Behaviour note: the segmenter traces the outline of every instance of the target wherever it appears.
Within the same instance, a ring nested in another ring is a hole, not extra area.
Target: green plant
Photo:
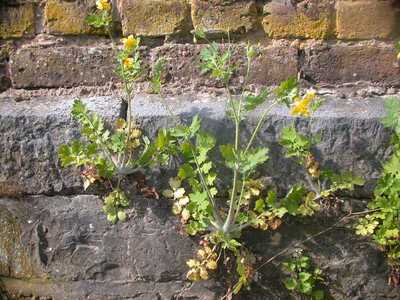
[[[397,59],[400,60],[400,41],[396,41],[398,42],[395,44],[395,46],[397,53]]]
[[[82,101],[75,100],[72,110],[72,117],[81,125],[81,134],[85,141],[75,140],[68,145],[62,145],[59,150],[60,161],[63,167],[75,166],[83,168],[82,174],[85,190],[96,181],[104,183],[113,191],[105,197],[103,209],[110,222],[124,221],[127,217],[124,211],[129,205],[129,199],[121,188],[122,182],[126,176],[136,173],[139,167],[147,167],[153,162],[167,159],[159,148],[164,146],[163,142],[164,138],[162,130],[153,144],[144,136],[133,118],[132,107],[135,84],[142,74],[142,68],[139,48],[141,40],[130,35],[122,40],[123,48],[118,50],[114,47],[116,54],[116,72],[121,80],[123,88],[123,98],[126,102],[128,108],[127,119],[118,119],[115,123],[113,129],[108,128],[102,119],[96,114],[90,111]],[[106,0],[98,0],[97,5],[99,11],[88,18],[89,24],[98,28],[105,28],[110,34],[111,40],[111,4]],[[157,76],[160,77],[162,71],[156,63]],[[158,82],[158,91],[162,83]]]
[[[295,253],[292,258],[282,263],[283,270],[289,275],[284,279],[283,283],[288,290],[300,295],[308,296],[310,298],[314,300],[321,300],[325,299],[325,295],[323,290],[318,287],[324,282],[321,269],[317,268],[313,266],[310,257],[304,255],[300,253]]]
[[[163,80],[162,76],[165,70],[165,68],[166,60],[163,58],[159,58],[155,63],[153,66],[152,73],[150,80],[152,92],[153,93],[159,94],[161,92],[161,88]]]
[[[356,233],[363,236],[370,236],[377,245],[385,252],[388,259],[388,263],[392,270],[388,281],[393,285],[400,285],[400,103],[399,99],[391,98],[386,101],[385,106],[387,114],[383,121],[383,124],[394,131],[392,138],[393,153],[391,157],[383,166],[383,173],[374,192],[374,199],[370,202],[368,206],[371,212],[364,217],[359,219],[356,229]]]
[[[271,101],[267,101],[269,93],[266,88],[255,94],[249,90],[247,84],[253,60],[257,54],[256,49],[248,44],[245,50],[246,62],[246,74],[241,94],[233,95],[230,84],[231,78],[237,68],[232,63],[233,52],[229,46],[224,50],[216,43],[212,43],[201,52],[201,71],[224,83],[228,104],[228,114],[234,124],[234,140],[232,144],[216,145],[215,137],[201,129],[201,121],[198,116],[194,117],[190,125],[180,125],[168,131],[170,153],[184,159],[176,176],[169,181],[170,188],[162,192],[165,197],[173,199],[173,212],[180,217],[186,232],[191,235],[204,234],[201,244],[201,252],[210,252],[210,256],[205,258],[198,254],[196,259],[188,261],[189,270],[188,275],[189,280],[207,279],[210,273],[218,268],[214,264],[223,261],[228,269],[233,265],[236,272],[232,276],[236,282],[231,290],[235,294],[249,284],[254,273],[254,257],[240,239],[242,231],[246,228],[252,227],[264,230],[278,228],[286,214],[307,216],[319,209],[318,201],[329,196],[339,189],[353,188],[354,184],[362,184],[362,180],[351,178],[350,182],[339,175],[334,176],[332,172],[324,173],[324,185],[315,185],[314,180],[318,181],[321,176],[318,164],[310,153],[311,142],[291,128],[286,129],[282,136],[282,144],[287,150],[287,155],[297,159],[306,166],[309,178],[308,185],[294,185],[283,199],[279,199],[274,189],[265,185],[261,180],[254,177],[256,169],[268,160],[268,148],[253,145],[258,132],[273,107],[278,104],[284,104],[290,108],[292,114],[306,117],[321,104],[314,91],[309,91],[302,96],[297,81],[290,79],[282,83],[275,91],[275,98]],[[243,138],[241,125],[249,113],[257,108],[262,109],[261,115],[253,131],[248,139]],[[229,185],[217,184],[217,175],[226,171],[230,172],[232,181]],[[218,150],[223,161],[212,161],[209,156]],[[212,269],[206,266],[211,261]]]

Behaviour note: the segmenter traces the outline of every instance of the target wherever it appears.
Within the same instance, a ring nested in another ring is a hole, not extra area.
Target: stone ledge
[[[317,157],[321,161],[323,166],[337,170],[347,170],[364,177],[367,181],[366,186],[357,193],[363,196],[370,196],[376,180],[379,176],[382,162],[386,160],[390,153],[389,145],[390,133],[379,121],[384,115],[383,98],[377,98],[358,100],[345,100],[326,97],[326,102],[314,116],[309,119],[289,117],[287,108],[277,107],[271,111],[259,134],[258,143],[270,147],[270,159],[264,167],[262,173],[272,176],[280,188],[285,189],[302,178],[301,171],[296,164],[283,157],[281,148],[278,143],[281,129],[289,125],[293,122],[300,131],[307,134],[320,135],[321,140],[315,147]],[[217,136],[219,143],[227,143],[232,141],[233,136],[233,125],[226,115],[226,101],[222,98],[217,98],[206,95],[191,94],[161,100],[157,96],[143,95],[136,97],[133,108],[144,129],[150,136],[154,136],[158,128],[171,126],[175,123],[177,117],[187,120],[198,113],[203,119],[203,127]],[[248,121],[245,125],[245,135],[241,138],[248,138],[250,131],[254,128],[261,110],[257,110],[249,116]],[[164,105],[169,105],[173,115],[171,115]]]
[[[58,147],[74,138],[79,137],[79,129],[70,116],[71,107],[73,102],[72,98],[52,97],[54,98],[35,98],[25,102],[16,102],[11,98],[0,98],[0,135],[2,139],[0,146],[0,162],[1,166],[0,173],[0,195],[16,189],[20,192],[29,194],[52,193],[79,188],[81,184],[77,172],[70,169],[61,169],[58,160]],[[90,109],[98,113],[109,121],[114,120],[120,116],[122,111],[122,103],[110,97],[96,97],[84,99]]]
[[[270,161],[260,170],[274,178],[282,190],[298,181],[302,174],[296,164],[283,157],[278,141],[282,128],[294,122],[299,130],[304,133],[321,135],[321,141],[315,148],[317,156],[324,166],[335,169],[348,170],[367,179],[367,184],[364,189],[359,191],[360,196],[370,196],[376,180],[380,176],[381,164],[390,154],[390,133],[379,121],[384,116],[383,97],[358,100],[345,100],[326,96],[326,102],[311,119],[296,118],[290,117],[286,108],[278,107],[273,110],[261,130],[257,141],[270,147]],[[80,189],[81,183],[76,170],[70,169],[60,170],[57,154],[59,145],[67,142],[79,135],[79,129],[69,116],[72,99],[34,99],[30,101],[17,103],[10,99],[3,99],[0,108],[0,135],[5,136],[5,143],[0,144],[1,160],[0,182],[11,184],[19,184],[24,192],[36,194],[45,193],[56,193]],[[203,117],[204,128],[216,134],[220,143],[231,142],[233,124],[226,118],[226,101],[221,97],[217,97],[206,94],[188,94],[161,100],[158,96],[142,94],[136,97],[133,109],[143,128],[151,138],[159,128],[173,126],[177,117],[188,120],[198,113]],[[85,98],[90,107],[108,119],[115,119],[121,115],[122,103],[110,97]],[[250,131],[255,125],[261,111],[257,110],[250,115],[245,127],[243,139],[248,138]],[[169,104],[173,117],[163,105]]]

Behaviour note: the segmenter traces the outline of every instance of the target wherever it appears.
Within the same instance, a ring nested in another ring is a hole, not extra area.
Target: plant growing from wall
[[[75,140],[67,145],[62,145],[59,150],[60,161],[63,167],[75,166],[83,168],[82,175],[85,189],[98,180],[112,190],[104,199],[103,211],[107,214],[107,219],[114,224],[119,220],[124,221],[126,217],[125,209],[130,206],[130,201],[121,187],[121,183],[126,176],[135,173],[139,167],[146,167],[156,160],[162,146],[162,132],[156,142],[151,144],[148,138],[144,136],[133,118],[132,107],[136,82],[143,74],[143,70],[139,51],[140,39],[131,35],[121,40],[123,45],[117,49],[113,41],[111,28],[112,24],[111,3],[107,0],[97,0],[98,11],[87,19],[88,23],[96,28],[105,30],[110,35],[116,55],[116,73],[121,80],[123,88],[123,100],[127,103],[128,111],[126,120],[121,118],[116,121],[112,130],[108,128],[102,118],[90,111],[82,101],[75,100],[72,110],[72,117],[81,125],[81,134],[85,141]],[[162,65],[157,61],[155,68],[155,76],[153,80],[157,92],[160,92]]]
[[[266,88],[257,93],[250,92],[247,84],[253,60],[257,54],[256,48],[249,45],[245,48],[246,62],[246,74],[241,95],[232,95],[231,78],[235,71],[231,48],[223,50],[217,43],[212,43],[201,52],[201,71],[224,83],[228,104],[228,115],[234,124],[234,139],[232,144],[225,144],[217,146],[215,136],[201,130],[201,120],[199,116],[194,117],[190,125],[180,125],[168,131],[170,153],[183,159],[184,163],[179,168],[177,176],[169,180],[170,188],[162,192],[165,197],[173,199],[173,213],[179,216],[186,232],[191,235],[203,234],[196,257],[187,262],[189,269],[187,278],[193,281],[208,279],[213,272],[224,267],[228,269],[228,281],[234,282],[228,292],[236,294],[251,282],[254,272],[254,256],[245,246],[240,236],[244,229],[251,227],[263,230],[274,230],[278,228],[286,215],[310,216],[320,208],[319,202],[341,189],[351,189],[356,185],[364,182],[347,174],[335,174],[331,172],[321,172],[318,164],[312,155],[310,141],[298,133],[292,127],[285,129],[282,135],[282,144],[285,148],[288,157],[293,157],[306,167],[307,183],[294,185],[281,200],[274,189],[255,176],[257,168],[268,160],[268,148],[254,145],[257,134],[272,108],[279,104],[287,105],[293,115],[307,117],[321,104],[313,91],[309,91],[302,96],[297,81],[290,79],[282,83],[275,91],[273,101],[267,101],[269,93]],[[257,108],[261,111],[260,117],[249,139],[243,139],[242,125],[247,116]],[[231,183],[227,185],[218,184],[218,175],[226,171],[231,174]],[[217,150],[223,161],[211,161],[210,156]]]
[[[301,252],[295,252],[291,258],[282,263],[282,269],[287,275],[283,282],[285,286],[288,290],[301,297],[305,297],[308,299],[317,300],[321,300],[325,298],[325,293],[321,288],[321,284],[323,284],[324,280],[321,269],[313,266],[310,256],[305,255]]]
[[[371,212],[364,217],[359,219],[356,229],[356,233],[363,236],[370,236],[379,247],[386,254],[391,271],[389,278],[389,283],[394,286],[400,286],[400,103],[399,99],[392,98],[385,101],[385,106],[387,114],[383,121],[384,126],[393,130],[392,142],[393,152],[392,156],[383,166],[383,173],[374,192],[374,199],[370,202],[368,206]]]

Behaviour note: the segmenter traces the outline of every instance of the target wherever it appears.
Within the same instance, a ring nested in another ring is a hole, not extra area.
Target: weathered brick
[[[102,85],[110,81],[115,79],[113,52],[110,46],[86,47],[60,46],[54,46],[46,48],[30,46],[21,48],[11,56],[11,75],[13,86],[17,88],[63,87],[70,87],[82,85],[92,86],[95,85]]]
[[[53,34],[62,34],[75,35],[92,33],[93,29],[89,26],[87,24],[85,20],[95,5],[95,0],[76,1],[72,2],[60,0],[48,0],[46,3],[44,13],[47,32]]]
[[[215,0],[211,1],[203,0],[192,0],[192,16],[193,24],[195,29],[200,29],[206,32],[238,32],[243,33],[249,31],[254,27],[257,20],[257,9],[255,1],[231,1]]]
[[[339,83],[361,81],[366,81],[377,82],[388,85],[400,86],[400,68],[396,59],[396,52],[392,44],[373,42],[362,42],[357,44],[348,44],[342,43],[331,45],[324,43],[309,43],[305,45],[304,54],[304,60],[302,68],[304,76],[314,82],[323,82],[336,84]]]
[[[250,75],[250,82],[255,84],[266,85],[273,85],[278,84],[290,77],[297,76],[298,70],[298,49],[292,46],[287,41],[277,41],[260,50],[260,54],[254,61]]]
[[[325,39],[333,35],[334,35],[334,1],[328,0],[317,0],[299,1],[295,4],[291,1],[286,1],[274,0],[264,6],[264,16],[262,23],[264,30],[267,34],[269,36],[273,38],[306,38]]]
[[[34,4],[30,3],[23,5],[6,7],[8,6],[0,6],[0,38],[16,38],[35,33],[35,8]]]
[[[123,32],[124,35],[133,34],[144,36],[159,36],[177,34],[190,30],[191,26],[190,15],[190,6],[187,0],[118,0],[118,8],[120,12]]]
[[[399,16],[398,10],[395,9],[394,5],[394,1],[390,0],[379,1],[373,0],[368,1],[364,0],[353,1],[349,0],[343,0],[338,2],[337,7],[337,34],[339,39],[358,39],[387,38],[393,35],[396,30],[397,19]]]
[[[222,83],[210,78],[209,74],[202,74],[200,66],[200,54],[205,45],[190,45],[192,44],[178,45],[168,44],[152,50],[151,57],[155,60],[159,57],[165,58],[167,63],[167,73],[168,85],[177,87],[180,90],[190,90],[202,87],[223,87]],[[270,46],[257,48],[260,54],[254,61],[250,75],[249,82],[258,85],[271,85],[276,84],[286,79],[291,76],[295,76],[298,71],[297,49],[291,46],[286,42],[275,42]],[[233,85],[238,86],[243,79],[246,72],[245,49],[244,45],[235,44],[230,46],[233,53],[232,61],[235,65],[235,71],[231,81]],[[220,45],[226,49],[228,45]]]

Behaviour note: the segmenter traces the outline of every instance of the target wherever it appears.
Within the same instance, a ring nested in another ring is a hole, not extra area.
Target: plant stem
[[[267,115],[270,111],[278,102],[279,101],[274,101],[263,113],[256,126],[246,147],[244,154],[245,155],[248,151],[252,145],[257,134]]]

